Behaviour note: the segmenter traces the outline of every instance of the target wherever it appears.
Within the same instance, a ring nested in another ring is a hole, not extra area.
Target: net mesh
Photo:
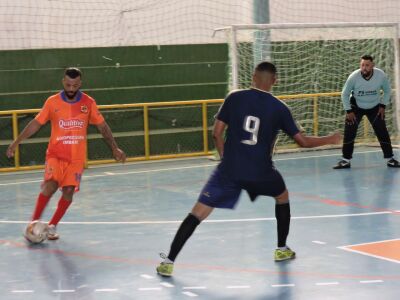
[[[333,131],[341,130],[344,125],[344,115],[340,92],[348,76],[355,70],[359,68],[359,58],[365,54],[372,54],[375,58],[375,64],[387,74],[392,84],[392,104],[386,110],[386,120],[390,134],[397,135],[396,117],[395,115],[397,92],[394,88],[396,80],[396,61],[395,56],[396,30],[395,26],[347,27],[329,27],[309,28],[305,26],[276,28],[259,28],[250,26],[232,27],[226,30],[230,44],[230,83],[231,89],[240,88],[248,88],[251,84],[253,70],[256,64],[264,60],[271,60],[278,68],[278,81],[273,90],[273,94],[284,99],[291,109],[294,116],[308,134],[323,135]],[[375,136],[368,123],[363,121],[358,132],[357,141],[367,143],[375,140]],[[283,148],[294,143],[283,135],[279,139],[278,147]]]

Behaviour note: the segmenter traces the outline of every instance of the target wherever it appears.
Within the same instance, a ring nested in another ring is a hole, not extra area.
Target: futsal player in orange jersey
[[[84,167],[87,145],[87,128],[89,124],[95,125],[111,149],[114,157],[118,161],[124,162],[126,158],[125,154],[118,146],[113,136],[110,128],[97,108],[95,100],[86,94],[80,91],[82,74],[78,68],[66,68],[62,82],[64,90],[48,98],[39,114],[28,124],[17,138],[8,148],[6,153],[9,158],[14,156],[15,149],[20,142],[36,133],[46,122],[51,121],[51,134],[49,143],[46,153],[46,161],[44,179],[41,192],[38,197],[32,217],[32,221],[39,219],[53,194],[61,187],[62,193],[57,208],[49,223],[49,240],[55,240],[59,238],[56,227],[72,202],[74,193],[79,187]]]

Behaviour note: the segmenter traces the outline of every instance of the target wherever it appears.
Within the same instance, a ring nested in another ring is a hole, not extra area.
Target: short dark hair
[[[265,61],[264,61],[262,62],[261,62],[256,66],[255,71],[263,72],[267,72],[273,74],[274,76],[277,72],[277,69],[275,65],[273,63]]]
[[[67,76],[71,78],[72,79],[74,79],[78,77],[82,77],[82,73],[80,69],[74,67],[70,67],[65,69],[64,76]]]
[[[373,58],[371,55],[364,55],[360,58],[363,60],[368,60],[372,62],[373,62],[374,59]]]

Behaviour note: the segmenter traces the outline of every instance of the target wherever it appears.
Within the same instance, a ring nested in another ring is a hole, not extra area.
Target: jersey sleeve
[[[39,113],[35,118],[42,126],[50,120],[51,109],[51,105],[49,100],[47,100]]]
[[[350,97],[352,92],[354,88],[354,79],[355,75],[353,74],[349,76],[344,85],[342,91],[341,95],[341,99],[343,104],[343,107],[345,111],[350,111],[351,109]]]
[[[292,137],[298,133],[300,132],[300,130],[296,124],[296,121],[295,121],[289,108],[285,106],[284,105],[282,112],[282,122],[281,129],[288,135]]]
[[[221,106],[219,110],[215,116],[215,118],[225,123],[225,124],[229,124],[229,120],[230,114],[229,109],[231,101],[231,97],[229,95],[225,100],[223,104]]]
[[[104,118],[98,109],[98,108],[95,101],[94,100],[91,106],[90,116],[89,123],[89,124],[96,125],[98,125],[104,122],[105,121]]]
[[[383,104],[385,105],[387,105],[390,103],[391,97],[391,88],[389,80],[385,73],[384,75],[383,73],[383,77],[382,88],[384,92],[383,100]]]

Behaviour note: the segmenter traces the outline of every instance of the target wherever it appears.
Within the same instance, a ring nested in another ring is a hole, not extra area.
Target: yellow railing
[[[107,110],[133,108],[143,108],[144,148],[144,156],[127,158],[128,162],[149,160],[153,160],[200,156],[210,155],[209,142],[208,137],[209,129],[208,118],[207,108],[211,104],[219,104],[223,102],[223,99],[213,99],[209,100],[178,101],[168,102],[141,103],[129,104],[99,105],[100,110],[109,109]],[[201,106],[202,112],[202,127],[203,151],[197,152],[157,155],[151,155],[150,142],[149,115],[149,108],[168,106],[186,106],[188,105],[197,105]],[[335,97],[340,95],[339,91],[331,93],[308,94],[286,95],[282,95],[277,97],[282,100],[291,100],[312,99],[313,103],[313,133],[318,136],[318,102],[320,97]],[[26,109],[24,110],[0,111],[0,116],[12,116],[13,137],[14,139],[19,135],[18,120],[18,115],[25,114],[31,114],[38,113],[40,109]],[[22,170],[30,170],[43,168],[43,165],[25,166],[20,166],[20,152],[18,146],[15,152],[14,163],[14,167],[0,167],[0,172]],[[88,160],[86,165],[95,165],[116,162],[112,159],[104,159],[100,160]],[[5,153],[1,153],[0,155],[5,155]]]

